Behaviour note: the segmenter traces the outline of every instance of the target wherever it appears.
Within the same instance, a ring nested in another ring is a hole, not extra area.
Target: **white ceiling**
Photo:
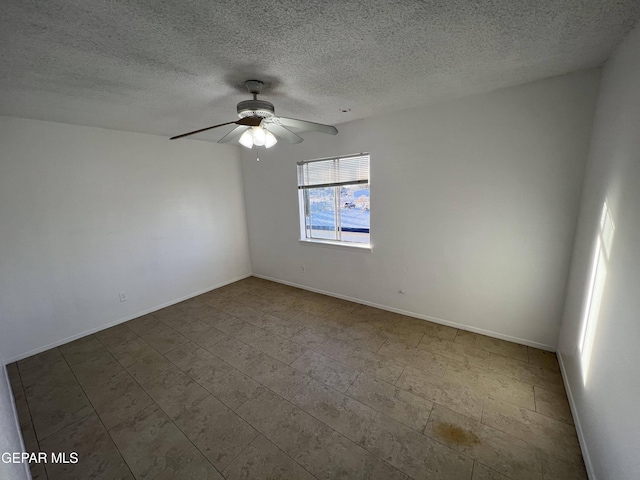
[[[169,136],[235,119],[235,103],[248,98],[242,82],[255,78],[266,82],[263,98],[276,104],[276,114],[333,124],[556,75],[600,65],[640,17],[639,0],[455,0],[423,1],[273,0],[269,1],[153,0],[3,0],[0,16],[0,114]],[[230,127],[198,135],[200,139],[218,140]]]

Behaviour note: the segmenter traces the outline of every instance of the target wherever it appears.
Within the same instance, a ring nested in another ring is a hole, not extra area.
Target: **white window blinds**
[[[340,157],[298,162],[298,189],[320,188],[334,186],[361,184],[369,183],[369,154],[359,154],[348,156]]]

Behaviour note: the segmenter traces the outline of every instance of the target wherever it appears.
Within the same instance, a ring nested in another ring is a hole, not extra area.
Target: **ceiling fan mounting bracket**
[[[256,80],[248,80],[244,83],[250,93],[254,95],[258,95],[261,94],[262,88],[264,87],[264,83],[262,81]]]

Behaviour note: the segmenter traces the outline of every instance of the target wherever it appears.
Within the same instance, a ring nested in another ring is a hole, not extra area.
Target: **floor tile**
[[[220,359],[208,351],[194,343],[189,343],[176,348],[171,351],[166,353],[165,357],[196,380],[202,375],[207,372],[210,367],[222,362]]]
[[[321,327],[326,326],[327,322],[327,318],[320,315],[316,315],[308,312],[297,311],[295,315],[289,319],[294,324],[305,327]]]
[[[379,459],[338,433],[328,427],[321,426],[314,435],[310,441],[296,456],[294,460],[320,480],[406,480],[407,476],[389,464]]]
[[[200,377],[198,381],[204,388],[210,392],[231,409],[235,410],[253,396],[260,387],[260,384],[248,376],[233,367],[225,368],[220,365]]]
[[[40,451],[47,452],[50,460],[52,453],[58,455],[63,452],[68,460],[72,452],[77,452],[77,463],[47,463],[46,468],[49,480],[70,480],[74,479],[81,480],[90,478],[108,480],[130,479],[134,478],[125,462],[102,423],[95,414],[91,414],[47,438],[40,444]]]
[[[572,415],[566,394],[547,390],[536,386],[534,388],[536,411],[537,412],[552,418],[571,425],[574,424]]]
[[[385,460],[415,480],[469,480],[472,474],[473,466],[473,459],[464,456],[434,440],[382,414],[378,414],[360,443],[363,447],[376,456]]]
[[[433,410],[424,433],[428,436],[512,479],[525,480],[542,480],[542,467],[534,448],[527,443],[446,408],[436,405]]]
[[[21,431],[24,444],[25,452],[31,453],[40,451],[40,449],[32,423],[21,425]],[[29,467],[32,478],[32,480],[38,480],[47,479],[47,476],[44,463],[31,463]]]
[[[402,315],[400,317],[395,319],[389,331],[405,332],[410,331],[418,333],[426,334],[446,340],[453,341],[458,331],[457,329],[449,326],[438,324],[424,320]]]
[[[102,385],[107,382],[112,377],[127,371],[108,351],[105,355],[97,355],[90,360],[72,365],[71,369],[81,386],[86,389]]]
[[[176,307],[188,314],[197,318],[200,316],[205,316],[212,307],[208,304],[198,297],[195,297],[176,304]]]
[[[265,353],[287,364],[289,364],[302,355],[307,350],[300,345],[259,328],[252,325],[248,325],[254,330],[250,333],[246,333],[236,334],[236,338]]]
[[[540,451],[539,454],[542,464],[544,480],[589,480],[584,463],[582,458],[576,458],[569,461],[565,458],[561,458],[557,456]]]
[[[54,348],[20,361],[17,364],[21,380],[25,391],[30,387],[35,385],[50,384],[56,384],[59,378],[65,378],[69,373],[69,368],[64,358],[59,349]]]
[[[104,381],[85,388],[86,393],[104,425],[109,429],[152,405],[152,400],[139,385],[125,370],[104,379]]]
[[[107,355],[108,353],[99,340],[92,335],[90,335],[58,347],[66,361],[71,366],[80,363],[91,362],[97,355],[98,357]]]
[[[158,324],[148,331],[140,334],[142,338],[160,353],[165,353],[175,348],[188,342],[188,339],[170,327],[162,323],[158,322]]]
[[[418,431],[422,431],[426,424],[433,406],[432,402],[380,380],[366,375],[361,375],[354,382],[347,392],[347,395],[376,410]]]
[[[235,304],[222,310],[244,321],[248,321],[252,319],[258,319],[262,316],[261,312],[253,308],[246,305],[240,303]]]
[[[417,395],[430,401],[447,407],[457,412],[468,416],[477,420],[481,419],[484,400],[486,396],[481,391],[475,390],[464,384],[454,382],[438,376],[429,374],[414,367],[407,366],[400,378],[396,383],[396,386]]]
[[[510,403],[489,398],[485,403],[482,419],[482,423],[504,432],[538,447],[552,455],[557,455],[568,460],[580,458],[581,454],[575,429],[571,426],[548,417]]]
[[[358,442],[362,437],[376,414],[375,410],[313,379],[300,393],[293,398],[292,403],[334,429],[354,442]]]
[[[303,354],[292,363],[291,366],[315,379],[320,381],[332,387],[341,392],[345,392],[358,375],[357,370],[334,360],[321,354],[307,349]]]
[[[263,353],[264,356],[261,361],[254,365],[252,369],[244,372],[255,380],[286,399],[292,399],[311,379],[311,378],[290,366],[283,363]]]
[[[559,372],[539,366],[494,354],[492,354],[489,361],[490,369],[499,374],[509,376],[517,380],[558,392],[564,392],[564,388],[561,376]]]
[[[409,365],[422,370],[433,375],[444,376],[446,370],[450,363],[445,357],[410,346],[401,342],[394,342],[388,341],[376,352],[380,355],[393,360],[402,364],[402,366]]]
[[[342,326],[327,333],[331,336],[339,340],[341,340],[353,345],[372,352],[376,352],[386,341],[387,337],[373,328],[365,325],[350,325],[348,326]]]
[[[404,366],[389,358],[342,342],[336,342],[327,349],[322,352],[324,354],[359,371],[391,383],[395,383],[402,372]]]
[[[265,354],[248,345],[233,338],[230,338],[217,343],[207,350],[212,353],[229,364],[244,372],[252,370],[253,366],[261,362],[264,358]]]
[[[165,468],[156,476],[152,480],[188,480],[224,480],[224,478],[196,448],[193,446],[176,458],[172,458],[167,462]]]
[[[26,398],[26,396],[20,377],[19,372],[15,363],[7,365],[7,371],[9,376],[11,389],[13,395],[19,422],[21,427],[22,426],[32,423],[31,415]]]
[[[19,371],[17,363],[13,362],[14,363],[7,364],[6,367],[7,374],[9,378],[10,385],[13,390],[22,389],[22,382]]]
[[[162,409],[169,417],[173,419],[202,399],[210,393],[184,373],[179,371],[170,371],[149,379],[141,385],[147,393]]]
[[[205,330],[196,332],[192,331],[189,331],[184,335],[188,338],[193,342],[205,348],[209,348],[222,341],[228,340],[230,337],[226,334],[220,330],[219,330],[214,327],[208,326]]]
[[[541,366],[545,368],[550,369],[556,371],[560,371],[560,369],[557,357],[555,353],[542,350],[530,347],[526,347],[528,348],[528,360],[530,364]]]
[[[223,472],[227,480],[314,480],[313,476],[279,449],[263,436],[259,435]]]
[[[527,362],[528,359],[527,348],[526,346],[487,336],[461,330],[459,330],[455,338],[455,342],[477,348],[489,352]]]
[[[255,396],[237,409],[237,414],[286,453],[293,456],[300,450],[301,446],[307,443],[321,423],[300,408],[265,388],[261,388]]]
[[[444,378],[449,381],[465,386],[486,395],[490,394],[497,398],[502,399],[531,410],[535,410],[535,402],[533,386],[531,384],[519,381],[486,368],[471,368],[464,366],[452,366],[447,369]]]
[[[221,471],[228,466],[235,457],[250,443],[254,440],[258,432],[213,396],[208,396],[177,417],[175,421],[178,426],[214,466],[217,470]]]
[[[473,473],[472,480],[510,480],[509,478],[475,461]]]
[[[151,314],[147,314],[136,318],[129,321],[125,323],[126,326],[140,336],[151,331],[157,327],[164,324]]]
[[[175,305],[172,305],[152,312],[151,311],[151,315],[157,318],[167,324],[173,328],[175,328],[170,322],[175,319],[176,321],[181,318],[193,318],[187,314]]]
[[[150,378],[156,376],[172,371],[177,370],[176,366],[150,346],[149,347],[137,352],[124,355],[117,359],[138,383],[143,383]]]
[[[234,410],[254,395],[260,384],[246,375],[209,352],[192,344],[174,350],[168,353],[167,357],[175,363],[203,387],[230,408]]]
[[[459,361],[461,357],[467,357],[476,365],[487,365],[491,353],[468,345],[441,339],[430,335],[425,334],[417,346],[417,348],[447,357]]]
[[[265,313],[263,316],[258,319],[251,320],[252,324],[269,332],[284,338],[289,338],[302,330],[303,326],[296,324],[291,321],[272,314]]]
[[[83,418],[93,412],[93,408],[82,389],[69,369],[67,375],[61,375],[53,376],[46,382],[25,387],[25,393],[34,427],[39,441]]]
[[[156,405],[152,405],[129,419],[110,429],[109,433],[136,479],[152,479],[166,469],[180,462],[182,457],[194,447],[185,436]]]
[[[293,307],[298,311],[301,311],[306,313],[310,313],[316,315],[325,315],[330,307],[327,305],[317,302],[313,299],[309,297],[305,298],[301,297],[298,297],[289,305]],[[349,301],[349,308],[352,305]]]
[[[149,344],[125,324],[122,324],[115,327],[96,333],[95,336],[114,357],[118,359],[124,356],[132,354],[150,348]]]

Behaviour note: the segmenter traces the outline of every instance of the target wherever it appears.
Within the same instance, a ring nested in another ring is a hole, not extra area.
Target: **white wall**
[[[636,28],[604,67],[585,182],[567,299],[560,340],[559,351],[571,395],[585,454],[592,480],[627,480],[640,478],[640,416],[638,408],[640,404],[640,55],[640,28]],[[603,288],[593,288],[590,316],[587,311],[594,255],[602,209],[606,200],[615,228],[608,256],[601,257]],[[588,327],[583,336],[583,328],[588,318]],[[588,340],[582,348],[582,337]]]
[[[172,142],[161,137],[0,116],[0,328],[0,360],[8,362],[160,306],[248,275],[250,267],[241,171],[238,148],[190,140]],[[118,292],[125,292],[129,300],[120,303]]]
[[[599,76],[598,69],[379,117],[343,124],[337,137],[306,132],[304,144],[289,146],[282,141],[276,147],[261,154],[260,162],[255,162],[255,152],[243,150],[243,170],[253,273],[401,310],[548,349],[556,347]],[[371,219],[373,254],[299,243],[296,161],[365,151],[371,153],[372,210]]]

